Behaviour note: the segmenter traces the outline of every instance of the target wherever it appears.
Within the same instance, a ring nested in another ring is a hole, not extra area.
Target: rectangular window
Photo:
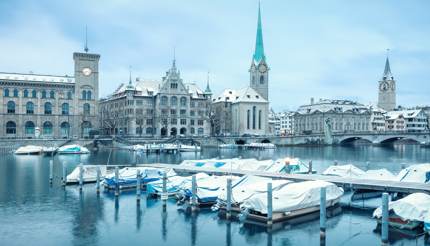
[[[192,101],[191,100],[190,107],[195,107],[195,103],[196,102]]]
[[[136,105],[138,106],[142,106],[143,105],[143,101],[141,100],[136,100]]]
[[[185,115],[186,114],[186,110],[180,110],[180,115]]]
[[[153,109],[148,109],[146,110],[147,114],[148,115],[152,115],[153,113]]]
[[[180,124],[182,125],[186,125],[186,119],[180,119]]]
[[[190,116],[195,116],[195,111],[193,110],[190,111]]]
[[[178,124],[177,123],[177,119],[176,118],[172,118],[171,120],[171,124],[174,125]]]
[[[205,123],[204,122],[203,120],[198,120],[198,125],[201,126]]]
[[[194,126],[194,119],[191,119],[190,122],[191,125]]]
[[[170,111],[171,115],[176,115],[176,110],[175,109],[171,109]]]
[[[136,109],[136,115],[143,115],[143,109]]]
[[[147,125],[152,125],[153,123],[153,119],[147,119],[146,122]]]

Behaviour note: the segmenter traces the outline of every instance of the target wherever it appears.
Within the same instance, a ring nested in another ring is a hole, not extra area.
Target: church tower
[[[258,18],[256,40],[255,49],[252,60],[251,66],[249,70],[250,76],[250,87],[257,91],[264,99],[269,100],[268,89],[268,74],[269,68],[266,62],[266,58],[264,53],[263,36],[262,32],[261,15],[260,5],[259,3],[258,14]]]
[[[396,106],[396,82],[391,72],[389,60],[388,55],[387,55],[384,72],[382,78],[379,82],[379,86],[378,107],[379,107],[387,111],[395,110]]]

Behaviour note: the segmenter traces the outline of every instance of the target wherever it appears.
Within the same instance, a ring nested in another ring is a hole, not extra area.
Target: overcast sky
[[[40,0],[36,1],[12,0],[0,0],[0,71],[11,72],[30,72],[60,75],[73,73],[72,52],[84,50],[84,25],[88,25],[89,52],[101,54],[100,69],[100,79],[101,97],[111,93],[120,83],[128,81],[128,67],[133,66],[133,76],[149,79],[159,79],[171,65],[174,46],[176,50],[177,65],[185,82],[195,82],[204,88],[208,69],[210,73],[210,83],[215,96],[225,87],[242,88],[249,84],[248,70],[255,43],[258,0],[216,0],[157,1],[105,0]],[[377,83],[383,73],[386,49],[390,49],[391,69],[397,82],[398,103],[406,106],[430,104],[430,83],[429,79],[430,59],[430,1],[361,0],[287,1],[261,0],[264,42],[267,61],[271,69],[269,77],[271,107],[278,111],[287,109],[293,110],[302,104],[308,103],[310,98],[352,99],[366,104],[377,100]]]

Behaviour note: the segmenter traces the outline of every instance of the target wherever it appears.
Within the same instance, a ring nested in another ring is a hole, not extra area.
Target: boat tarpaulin
[[[393,212],[404,220],[417,221],[426,222],[430,222],[430,195],[423,193],[413,193],[401,199],[389,203],[389,210],[392,210]],[[373,217],[380,218],[382,217],[382,205],[373,212]]]
[[[193,176],[169,176],[167,179],[166,184],[166,188],[168,193],[178,192],[184,188],[187,187],[191,187],[192,177]],[[163,186],[163,181],[162,179],[151,182],[150,181],[147,185],[147,192],[150,193],[158,193],[162,192]],[[209,177],[209,175],[205,173],[198,173],[194,175],[196,175],[196,179],[197,181],[203,178],[205,178]]]
[[[323,174],[325,175],[329,175],[343,177],[355,178],[359,178],[365,175],[365,172],[362,170],[354,166],[354,165],[349,164],[347,165],[335,165],[331,166],[324,171]]]
[[[241,203],[255,194],[267,192],[267,185],[270,181],[272,184],[272,189],[277,190],[287,184],[293,182],[286,180],[273,180],[269,178],[260,177],[258,176],[248,175],[242,177],[232,184],[232,203]],[[220,191],[218,198],[223,201],[227,201],[227,190],[224,186]]]
[[[408,182],[427,183],[429,183],[430,181],[430,164],[415,164],[417,165],[412,165],[404,169],[397,175],[398,181]]]
[[[377,169],[375,170],[370,170],[366,171],[364,175],[360,178],[366,179],[377,180],[389,180],[393,181],[396,180],[396,176],[392,173],[386,169]]]
[[[326,200],[331,201],[340,198],[344,192],[342,188],[337,187],[335,184],[324,181],[316,180],[318,181],[308,181],[288,184],[280,189],[273,191],[272,199],[273,201],[273,212],[279,212],[286,213],[301,209],[312,207],[320,204],[320,191],[322,187],[326,187]],[[267,193],[262,193],[260,194],[256,194],[242,203],[241,209],[248,209],[257,211],[263,214],[267,214]]]

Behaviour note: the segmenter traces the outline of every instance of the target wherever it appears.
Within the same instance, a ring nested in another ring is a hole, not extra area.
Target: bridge
[[[243,144],[256,142],[259,143],[272,143],[278,146],[311,145],[346,145],[354,143],[356,141],[364,141],[370,144],[379,145],[390,144],[399,141],[410,141],[425,146],[430,146],[430,132],[406,132],[385,131],[381,132],[352,132],[334,133],[328,137],[323,134],[300,135],[284,136],[249,136],[245,137],[241,136],[230,136],[220,137],[210,136],[183,137],[157,138],[143,137],[139,138],[135,137],[116,137],[114,141],[120,143],[128,145],[134,144],[151,143],[174,143],[195,144],[205,146],[217,146],[220,144]],[[112,138],[100,138],[95,141],[112,141]]]

